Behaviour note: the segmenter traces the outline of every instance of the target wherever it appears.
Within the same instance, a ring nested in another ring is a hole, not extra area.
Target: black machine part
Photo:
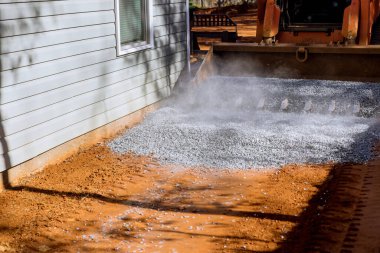
[[[340,30],[342,27],[344,9],[351,4],[351,0],[277,0],[277,5],[281,8],[280,29],[282,31],[297,32],[311,32],[315,31],[320,32],[331,32],[337,29]]]

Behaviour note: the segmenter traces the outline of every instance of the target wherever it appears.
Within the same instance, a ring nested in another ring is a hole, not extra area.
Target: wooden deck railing
[[[194,14],[192,25],[192,27],[206,27],[225,26],[237,26],[235,22],[225,14]]]

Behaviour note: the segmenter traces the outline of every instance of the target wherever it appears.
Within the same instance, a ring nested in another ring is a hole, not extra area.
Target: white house
[[[0,170],[4,187],[17,177],[28,174],[48,164],[63,159],[74,152],[82,145],[88,145],[113,134],[131,123],[139,120],[147,108],[170,94],[171,90],[186,62],[186,0],[27,0],[0,0],[0,123]]]

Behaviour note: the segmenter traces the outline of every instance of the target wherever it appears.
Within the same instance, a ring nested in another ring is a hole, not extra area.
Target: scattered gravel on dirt
[[[287,164],[300,163],[355,162],[364,162],[370,159],[372,144],[379,136],[379,130],[376,118],[378,113],[380,96],[380,86],[360,83],[312,80],[290,80],[278,79],[214,77],[200,85],[168,100],[162,108],[148,116],[142,123],[108,144],[112,150],[119,153],[130,152],[145,155],[153,155],[165,164],[178,164],[186,166],[203,166],[217,168],[258,168],[279,167]]]

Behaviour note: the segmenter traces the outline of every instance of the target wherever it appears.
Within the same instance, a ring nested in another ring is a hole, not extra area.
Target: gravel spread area
[[[380,99],[380,86],[375,84],[313,80],[295,80],[215,76],[198,86],[188,87],[178,94],[167,100],[160,109],[148,115],[143,122],[108,144],[113,151],[122,153],[129,152],[146,155],[152,155],[165,164],[174,164],[186,166],[197,166],[217,168],[259,168],[278,167],[286,164],[340,162],[366,162],[371,156],[373,142],[379,138],[378,110]]]

